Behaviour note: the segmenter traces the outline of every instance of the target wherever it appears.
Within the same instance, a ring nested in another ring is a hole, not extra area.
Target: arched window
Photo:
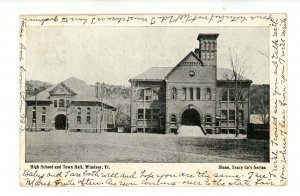
[[[194,95],[193,90],[193,88],[189,88],[189,93],[190,97],[189,95],[190,100],[193,100]]]
[[[76,121],[77,119],[77,124],[81,124],[81,109],[79,106],[77,109],[77,118]]]
[[[210,50],[210,44],[209,41],[206,45],[206,50]]]
[[[33,114],[32,119],[32,123],[36,123],[36,107],[33,107],[32,112],[32,116]]]
[[[46,107],[42,107],[42,123],[44,124],[46,120]]]
[[[201,50],[204,50],[205,48],[204,42],[202,42],[201,45]]]
[[[211,54],[210,57],[210,59],[214,59],[215,57],[214,52],[209,53]]]
[[[172,123],[176,123],[177,122],[177,118],[175,114],[171,114],[170,117],[170,122]]]
[[[205,55],[206,56],[205,52],[201,52],[201,59],[205,59]]]
[[[86,123],[89,124],[91,123],[91,118],[90,114],[91,116],[91,111],[90,107],[87,107],[87,114],[86,119]]]
[[[206,115],[205,118],[205,125],[212,125],[212,119],[210,115]]]
[[[196,99],[199,100],[200,100],[200,97],[201,93],[200,88],[197,88],[196,91]]]
[[[210,88],[206,88],[206,100],[211,100],[211,89]]]
[[[227,101],[228,99],[228,90],[227,90],[223,92],[222,97],[222,101]]]
[[[172,88],[171,93],[171,98],[172,100],[176,100],[177,98],[177,90],[174,86],[174,88]]]
[[[65,103],[64,99],[59,99],[59,107],[65,107]]]
[[[207,43],[205,41],[203,44],[203,48],[205,51],[207,47]]]
[[[186,88],[182,88],[182,94],[183,100],[186,100],[187,98],[187,94],[186,90],[187,92]]]

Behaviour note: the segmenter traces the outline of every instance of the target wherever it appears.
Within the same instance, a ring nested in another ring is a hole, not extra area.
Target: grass
[[[262,140],[242,139],[229,138],[223,139],[210,137],[210,138],[181,137],[173,135],[143,134],[107,133],[96,134],[98,133],[88,133],[56,131],[54,132],[26,132],[26,147],[25,151],[26,155],[26,162],[63,162],[67,163],[74,162],[93,162],[97,163],[108,162],[144,162],[155,163],[159,162],[168,163],[199,163],[254,162],[269,162],[269,141]]]

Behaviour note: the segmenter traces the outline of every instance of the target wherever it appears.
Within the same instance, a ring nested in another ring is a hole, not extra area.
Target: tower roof
[[[217,33],[204,33],[206,34],[200,33],[197,38],[197,40],[200,40],[202,38],[216,38],[214,39],[218,38],[219,34]]]

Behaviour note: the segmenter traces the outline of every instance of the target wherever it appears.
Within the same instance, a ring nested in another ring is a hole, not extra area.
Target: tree
[[[251,104],[253,112],[260,115],[260,120],[261,120],[263,124],[268,125],[269,123],[269,109],[270,105],[269,100],[270,102],[269,91],[269,85],[265,84],[263,85],[255,85],[255,87],[253,87],[253,92],[251,96]]]
[[[230,64],[231,70],[231,74],[226,74],[226,78],[233,88],[232,94],[234,102],[235,112],[235,136],[237,137],[239,134],[239,130],[240,126],[239,121],[240,123],[240,114],[239,112],[243,102],[243,100],[247,94],[246,91],[244,83],[243,85],[245,66],[242,62],[241,57],[238,56],[237,51],[233,57],[230,47],[228,53],[228,57]]]

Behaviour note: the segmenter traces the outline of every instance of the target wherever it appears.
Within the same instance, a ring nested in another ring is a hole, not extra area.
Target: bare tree
[[[233,93],[235,112],[235,134],[236,138],[239,134],[240,122],[240,114],[239,112],[241,107],[243,103],[243,100],[247,94],[245,86],[243,84],[245,68],[245,66],[242,61],[240,56],[238,56],[237,51],[233,56],[230,47],[228,51],[228,56],[230,64],[231,70],[231,74],[226,74],[226,78],[233,88]]]
[[[253,89],[252,98],[253,102],[255,102],[255,108],[256,112],[260,115],[260,118],[263,124],[268,125],[269,123],[269,103],[270,99],[269,94],[269,85],[260,85]]]

